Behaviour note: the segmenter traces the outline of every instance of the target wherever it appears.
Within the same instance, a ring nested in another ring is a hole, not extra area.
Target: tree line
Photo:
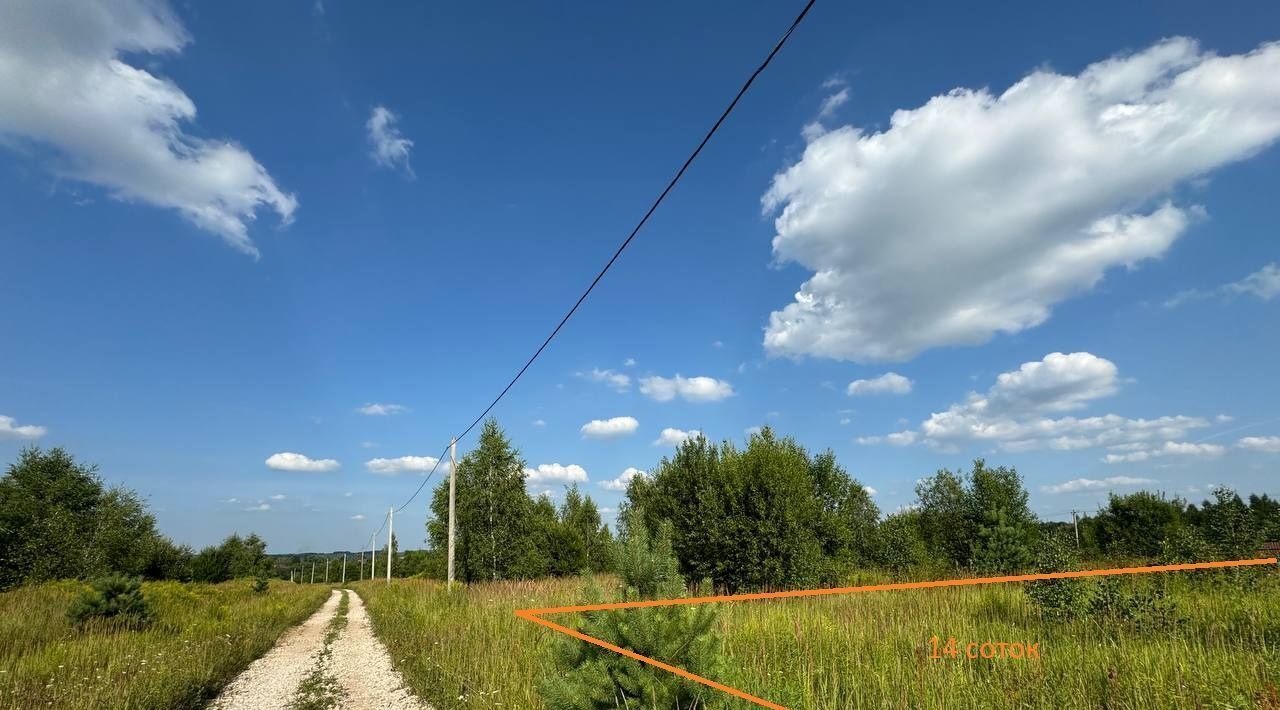
[[[46,451],[33,447],[24,449],[0,480],[0,590],[19,585],[66,578],[88,579],[118,575],[154,580],[169,579],[184,581],[219,582],[234,578],[266,575],[272,567],[265,554],[266,542],[253,533],[246,537],[233,534],[218,545],[195,551],[188,546],[176,544],[157,530],[155,519],[137,493],[122,486],[106,487],[95,466],[81,463],[60,447]]]

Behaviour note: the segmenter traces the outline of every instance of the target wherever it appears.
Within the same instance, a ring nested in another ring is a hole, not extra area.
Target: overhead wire
[[[809,0],[777,41],[771,50],[748,77],[708,131],[654,200],[634,227],[595,276],[586,288],[533,353],[500,392],[460,434],[454,437],[452,443],[464,439],[493,409],[524,375],[562,329],[617,261],[717,132],[755,81],[769,65],[810,11],[817,0]],[[400,512],[415,500],[435,473],[448,449],[447,445],[428,473],[410,497],[394,512]]]

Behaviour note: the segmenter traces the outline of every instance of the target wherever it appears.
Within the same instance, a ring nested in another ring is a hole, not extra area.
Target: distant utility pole
[[[1080,546],[1079,531],[1078,526],[1077,511],[1073,510],[1072,513],[1073,521],[1073,525],[1075,533],[1075,539],[1077,550]]]
[[[388,584],[391,580],[392,568],[392,559],[393,525],[394,507],[389,508],[388,523],[388,548],[386,570],[386,575]]]
[[[377,577],[376,566],[376,538],[371,538],[370,543],[371,574],[371,580]]]
[[[330,559],[326,558],[325,572],[324,576],[324,580],[326,584],[329,582],[329,575]]]
[[[448,513],[448,525],[447,538],[448,542],[447,561],[447,589],[451,590],[455,579],[455,489],[456,467],[456,438],[452,438],[450,446],[449,508]]]
[[[315,571],[315,563],[313,559],[311,570],[311,580],[310,578],[311,583],[314,583]]]
[[[345,553],[343,554],[342,577],[342,584],[345,585],[346,564],[347,558],[347,554]]]
[[[363,569],[365,560],[364,559],[364,551],[362,550],[360,554],[359,565],[360,563],[359,576],[359,580],[363,581]]]

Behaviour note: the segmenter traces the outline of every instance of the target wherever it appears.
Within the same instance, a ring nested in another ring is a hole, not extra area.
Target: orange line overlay
[[[568,606],[515,610],[515,616],[661,669],[772,710],[788,710],[783,706],[670,665],[544,619],[542,615],[551,614],[682,605],[836,595],[866,592],[937,588],[1103,576],[1110,576],[1277,564],[1277,557],[1252,559],[1062,572],[870,585],[850,587],[758,593]]]

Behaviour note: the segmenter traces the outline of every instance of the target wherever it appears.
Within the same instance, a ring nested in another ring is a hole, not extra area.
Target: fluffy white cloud
[[[639,423],[635,418],[628,416],[621,416],[603,420],[593,420],[582,426],[580,430],[584,437],[605,439],[614,438],[630,435],[638,429]]]
[[[368,138],[372,149],[371,156],[378,165],[389,168],[401,167],[412,177],[413,171],[410,162],[410,152],[414,142],[402,136],[397,125],[398,116],[383,106],[374,106],[366,123]]]
[[[629,357],[624,361],[624,366],[629,367],[634,367],[637,363],[637,359]]]
[[[280,452],[272,455],[265,460],[266,466],[274,470],[298,472],[327,472],[337,470],[339,466],[339,461],[332,459],[313,459],[302,454],[290,452]]]
[[[734,394],[732,387],[728,382],[710,377],[700,376],[686,378],[679,374],[672,378],[656,376],[640,378],[640,392],[658,402],[668,402],[678,397],[691,402],[709,402],[722,400]]]
[[[16,421],[13,417],[0,415],[0,440],[7,439],[35,439],[47,434],[47,430],[44,426],[28,425],[17,425]]]
[[[763,343],[770,355],[817,356],[860,361],[902,361],[932,347],[982,344],[999,332],[1015,333],[1045,322],[1055,304],[1092,288],[1113,267],[1131,268],[1162,255],[1202,210],[1154,201],[1181,183],[1257,153],[1280,135],[1280,44],[1267,44],[1250,53],[1223,57],[1201,52],[1192,40],[1171,38],[1136,54],[1096,62],[1075,76],[1036,70],[997,96],[984,90],[955,89],[917,108],[895,111],[886,130],[872,134],[850,126],[812,135],[800,160],[777,175],[761,201],[766,214],[777,213],[773,251],[778,263],[795,262],[815,273],[786,307],[771,314]]]
[[[613,491],[625,491],[632,480],[638,476],[643,477],[647,475],[646,471],[633,467],[628,467],[615,479],[604,481],[599,484],[604,488]]]
[[[603,383],[619,392],[625,392],[629,390],[631,383],[631,378],[626,374],[607,369],[602,370],[594,367],[590,372],[582,373],[584,372],[575,373],[580,377],[587,379],[593,382]]]
[[[362,414],[372,416],[386,416],[406,413],[410,410],[404,405],[388,403],[368,403],[363,406],[356,409],[356,411]]]
[[[1166,441],[1162,445],[1148,448],[1136,448],[1120,454],[1107,454],[1102,460],[1106,463],[1142,462],[1154,458],[1174,456],[1186,456],[1209,457],[1221,455],[1225,451],[1225,447],[1215,444]]]
[[[863,486],[864,491],[869,495],[873,496],[877,495],[878,491],[874,488],[870,486]]]
[[[350,517],[351,520],[360,521],[364,520],[365,516],[362,514],[355,514]]]
[[[663,429],[658,437],[652,444],[656,446],[678,446],[686,440],[690,438],[695,438],[702,433],[698,430],[683,430],[669,427]]]
[[[1159,482],[1153,479],[1137,477],[1119,476],[1114,476],[1100,479],[1077,478],[1058,484],[1042,486],[1041,490],[1045,492],[1055,494],[1108,489],[1124,486],[1134,486],[1152,484]]]
[[[584,483],[588,481],[587,473],[584,468],[576,464],[564,465],[557,463],[541,464],[534,468],[525,467],[526,484],[569,483]]]
[[[270,499],[276,501],[285,500],[286,496],[283,494],[275,494],[271,496],[270,495]]]
[[[546,426],[546,422],[541,419],[537,419],[532,422],[532,425],[535,427],[541,428]]]
[[[412,472],[424,474],[428,473],[435,469],[447,473],[451,464],[447,462],[440,462],[436,457],[428,456],[410,456],[391,458],[372,458],[364,464],[369,472],[382,475],[396,475],[401,473]]]
[[[1269,436],[1265,437],[1245,437],[1238,440],[1236,446],[1240,448],[1272,453],[1280,453],[1280,436]]]
[[[944,449],[963,443],[990,443],[1004,450],[1019,451],[1045,448],[1063,450],[1104,447],[1131,452],[1153,449],[1157,442],[1166,442],[1172,456],[1182,444],[1174,443],[1189,431],[1211,425],[1207,418],[1177,415],[1146,419],[1132,419],[1113,414],[1083,417],[1055,415],[1084,408],[1093,401],[1116,392],[1119,372],[1111,361],[1083,352],[1067,354],[1051,353],[1039,361],[1025,363],[1016,370],[1000,374],[985,394],[971,393],[964,402],[951,405],[946,411],[932,413],[916,430],[907,430],[881,437],[860,437],[858,444],[893,443],[903,445],[919,442]]]
[[[261,502],[258,504],[244,509],[247,511],[267,511],[271,510],[271,505],[265,502]]]
[[[287,224],[298,206],[295,197],[282,191],[248,151],[228,140],[198,138],[187,134],[183,126],[196,118],[196,105],[175,83],[125,62],[123,55],[152,67],[162,55],[178,54],[192,39],[164,0],[10,0],[4,3],[4,20],[0,24],[0,142],[47,146],[56,150],[55,174],[103,187],[113,198],[173,209],[201,229],[214,233],[238,250],[257,257],[259,253],[247,232],[260,207],[274,210]]]
[[[850,396],[858,396],[888,394],[906,394],[912,391],[913,381],[908,378],[893,372],[889,372],[871,379],[861,379],[855,380],[848,385],[846,393]]]

